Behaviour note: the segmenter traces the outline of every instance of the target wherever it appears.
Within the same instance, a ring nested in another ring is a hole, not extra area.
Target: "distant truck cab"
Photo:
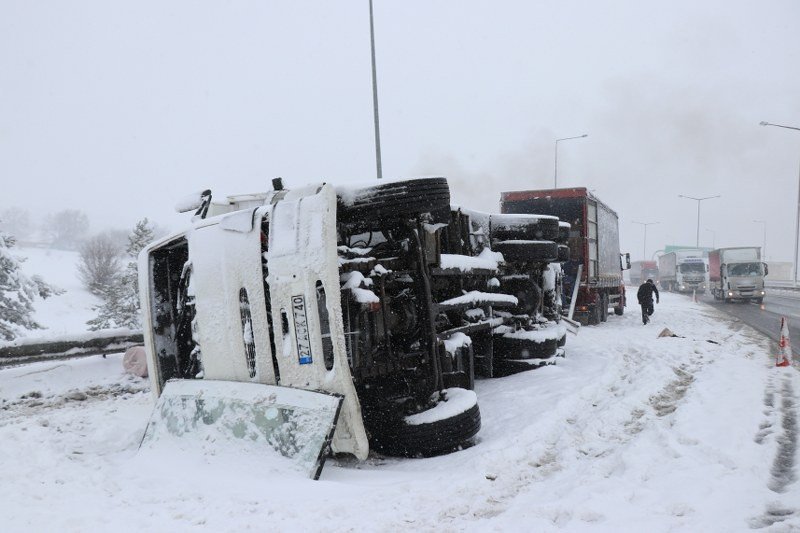
[[[764,278],[768,273],[768,266],[761,261],[761,247],[736,247],[713,250],[709,254],[709,273],[712,293],[716,299],[728,302],[735,300],[752,300],[759,304],[762,303],[765,295]]]
[[[708,261],[704,256],[704,252],[698,249],[675,250],[660,256],[658,261],[659,267],[660,282],[663,289],[680,292],[705,291],[707,285]]]
[[[653,279],[656,283],[659,279],[659,269],[656,261],[635,261],[631,263],[629,274],[631,283],[635,285],[639,285],[648,279]]]

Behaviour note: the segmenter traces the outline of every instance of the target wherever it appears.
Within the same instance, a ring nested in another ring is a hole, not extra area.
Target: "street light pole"
[[[374,35],[373,12],[373,5],[372,0],[369,0],[370,37],[371,53],[372,81],[375,140],[377,175],[377,179],[382,179],[381,147],[380,142],[379,114],[378,111],[378,97],[377,82],[376,65],[375,42]]]
[[[647,226],[652,225],[658,224],[661,222],[648,222],[646,223],[642,222],[632,221],[633,223],[642,225],[644,228],[644,232],[643,253],[643,257],[642,255],[643,260],[646,260],[647,255],[646,254],[646,244],[647,230]]]
[[[715,248],[715,231],[707,228],[705,228],[705,231],[712,233],[712,249]]]
[[[714,198],[718,198],[722,195],[709,196],[709,197],[698,198],[682,195],[677,195],[682,198],[694,200],[698,202],[697,207],[697,219],[696,242],[696,247],[699,248],[699,238],[700,216],[700,205],[701,201]]]
[[[798,277],[798,244],[800,241],[800,170],[798,176],[798,199],[796,217],[795,238],[794,255],[793,272],[794,270],[793,278],[795,287],[797,285]],[[800,127],[789,126],[770,123],[762,120],[759,125],[764,126],[770,126],[800,131]]]
[[[761,223],[763,226],[763,236],[762,255],[763,261],[766,261],[766,229],[767,225],[766,221],[760,220],[755,220],[752,222]]]
[[[558,164],[557,166],[558,154],[558,143],[562,141],[577,139],[584,138],[588,136],[588,134],[583,134],[583,135],[571,137],[556,139],[555,142],[555,157],[554,180],[554,188],[557,188],[557,172]]]

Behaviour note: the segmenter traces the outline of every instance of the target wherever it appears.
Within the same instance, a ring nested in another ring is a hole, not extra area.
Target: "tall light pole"
[[[647,230],[647,226],[652,225],[658,224],[661,222],[646,222],[648,223],[632,221],[633,223],[642,225],[644,228],[643,251],[643,255],[641,259],[646,260],[646,244]]]
[[[712,235],[712,248],[715,248],[715,231],[711,229],[705,228],[705,231],[707,231],[711,233]]]
[[[766,221],[760,220],[755,220],[752,222],[761,223],[763,226],[763,238],[762,255],[763,261],[766,261],[766,229],[767,225]]]
[[[793,274],[794,285],[797,285],[798,277],[798,243],[800,240],[800,173],[799,171],[798,180],[798,200],[796,218],[795,238],[794,255],[794,263],[793,267],[794,275]],[[770,123],[762,120],[759,125],[766,126],[771,126],[799,131],[800,131],[800,127],[789,126]]]
[[[373,5],[372,0],[369,0],[370,37],[371,53],[372,81],[374,118],[375,140],[377,175],[377,179],[382,179],[382,172],[381,153],[378,102],[378,97],[376,67],[375,40],[374,37],[373,11]]]
[[[700,205],[701,201],[715,198],[719,198],[721,195],[709,196],[710,197],[697,198],[689,196],[681,195],[677,195],[682,198],[694,200],[698,202],[697,207],[697,220],[696,243],[696,247],[699,248],[699,239],[700,217]]]
[[[584,138],[588,136],[588,134],[583,134],[583,135],[571,137],[556,139],[555,142],[555,157],[554,180],[554,188],[557,188],[557,178],[558,162],[557,164],[558,158],[558,143],[562,141],[577,139]]]

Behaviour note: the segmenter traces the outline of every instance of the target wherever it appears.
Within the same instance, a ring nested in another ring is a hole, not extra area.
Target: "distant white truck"
[[[658,262],[659,277],[662,288],[666,290],[682,292],[705,291],[707,285],[708,261],[702,255],[702,250],[679,250],[667,253],[659,257]]]
[[[764,285],[764,278],[768,273],[767,265],[761,261],[761,247],[736,247],[734,248],[722,248],[709,252],[709,270],[711,290],[715,299],[728,301],[737,300],[753,300],[757,303],[762,303],[765,294]]]

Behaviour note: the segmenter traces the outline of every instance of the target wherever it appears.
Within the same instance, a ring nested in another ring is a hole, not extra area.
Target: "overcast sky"
[[[800,127],[800,1],[556,1],[374,0],[384,176],[443,175],[450,178],[455,201],[482,210],[497,211],[500,190],[550,188],[554,181],[554,139],[589,133],[587,138],[559,143],[558,166],[559,186],[586,186],[619,213],[622,247],[637,259],[642,255],[643,228],[632,221],[660,223],[648,227],[647,256],[669,243],[694,244],[698,203],[677,197],[723,195],[702,203],[701,245],[762,245],[762,226],[753,219],[767,220],[767,256],[778,261],[792,259],[800,161],[800,131],[758,126],[761,120]],[[172,207],[184,194],[209,187],[218,195],[266,190],[271,178],[280,175],[289,186],[315,181],[347,182],[373,179],[375,171],[367,1],[109,1],[0,0],[0,208],[20,206],[46,213],[69,207],[87,211],[95,231],[107,226],[128,227],[144,215],[176,230],[187,216],[173,214]]]

